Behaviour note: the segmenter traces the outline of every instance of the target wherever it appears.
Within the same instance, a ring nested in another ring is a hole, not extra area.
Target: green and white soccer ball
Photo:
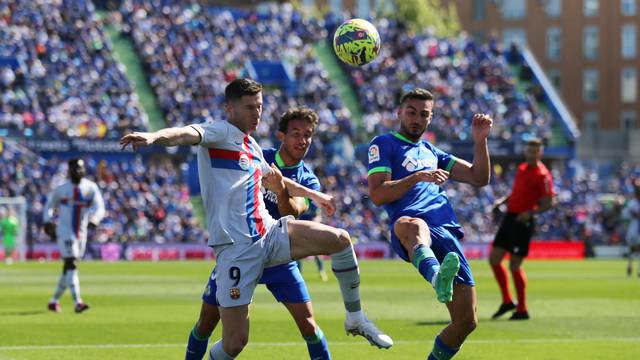
[[[344,62],[353,66],[359,66],[367,64],[374,60],[379,54],[381,44],[379,33],[373,24],[363,19],[349,19],[339,26],[334,34],[333,43],[334,50],[337,56]]]

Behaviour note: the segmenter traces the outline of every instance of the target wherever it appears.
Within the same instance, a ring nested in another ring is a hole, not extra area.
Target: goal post
[[[0,197],[0,220],[6,216],[8,216],[9,209],[15,217],[16,216],[18,220],[18,233],[16,237],[16,247],[18,255],[20,261],[25,261],[27,253],[27,244],[26,240],[27,228],[27,204],[26,199],[22,196],[17,197]],[[0,234],[1,237],[4,237],[4,234]]]

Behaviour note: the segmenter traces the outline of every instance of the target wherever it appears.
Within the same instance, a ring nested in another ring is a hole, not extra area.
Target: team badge
[[[377,144],[376,146],[375,144],[369,147],[368,153],[368,157],[369,163],[375,162],[380,160],[379,148]]]
[[[239,299],[240,295],[240,289],[238,288],[231,288],[230,291],[230,295],[231,299],[235,300]]]
[[[242,154],[239,158],[238,162],[239,166],[242,170],[246,170],[249,168],[250,162],[248,157],[246,154]]]

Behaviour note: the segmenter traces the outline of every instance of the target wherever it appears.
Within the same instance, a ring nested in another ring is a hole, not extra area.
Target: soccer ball
[[[380,37],[378,32],[374,25],[363,19],[349,19],[339,26],[334,34],[333,45],[336,55],[344,62],[350,65],[357,66],[364,65],[371,62],[378,56],[380,49]]]

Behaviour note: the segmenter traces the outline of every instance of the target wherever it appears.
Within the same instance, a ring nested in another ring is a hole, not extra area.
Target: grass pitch
[[[58,263],[31,263],[0,266],[0,359],[183,359],[188,334],[197,318],[201,294],[212,264],[208,262],[116,263],[86,263],[80,265],[81,295],[92,308],[84,314],[74,314],[69,293],[65,294],[62,301],[63,313],[57,314],[47,312],[46,305],[52,293],[62,266]],[[500,296],[488,265],[484,262],[472,262],[478,290],[480,323],[476,331],[471,335],[456,359],[640,359],[640,278],[626,278],[624,261],[531,261],[526,264],[530,321],[515,322],[489,319],[499,304]],[[447,309],[435,300],[435,293],[420,277],[413,267],[400,261],[361,261],[363,306],[370,317],[397,342],[390,350],[377,350],[361,338],[346,337],[342,328],[343,312],[337,281],[331,275],[328,283],[320,282],[312,262],[305,262],[304,272],[312,297],[317,320],[326,335],[334,359],[425,359],[432,346],[433,338],[448,321]],[[249,345],[238,359],[308,359],[305,345],[285,309],[273,299],[264,286],[259,286],[251,310],[251,332]],[[217,339],[220,333],[218,328],[212,338]]]

